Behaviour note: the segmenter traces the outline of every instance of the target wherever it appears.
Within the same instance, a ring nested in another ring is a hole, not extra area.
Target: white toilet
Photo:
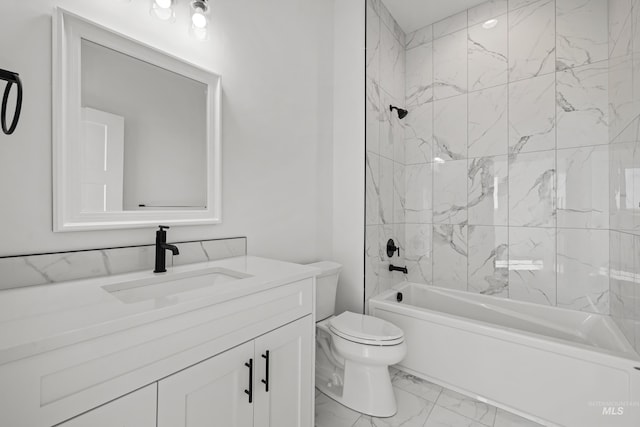
[[[397,406],[390,379],[388,366],[399,362],[405,357],[407,350],[402,330],[389,322],[371,316],[349,312],[335,316],[335,300],[339,273],[342,265],[330,262],[320,262],[309,265],[323,271],[316,279],[316,387],[331,398],[356,411],[376,417],[391,417],[397,412]]]

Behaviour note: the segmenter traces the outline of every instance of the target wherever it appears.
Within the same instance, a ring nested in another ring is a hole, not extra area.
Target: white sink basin
[[[176,273],[165,273],[156,276],[138,280],[116,283],[101,287],[124,303],[134,303],[147,300],[159,298],[212,286],[219,285],[240,279],[248,278],[253,276],[224,268],[214,267],[214,268]]]

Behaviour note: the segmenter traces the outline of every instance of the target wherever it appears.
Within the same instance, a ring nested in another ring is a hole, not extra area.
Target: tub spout
[[[399,271],[405,274],[405,275],[408,274],[408,270],[406,266],[404,267],[398,267],[391,264],[389,266],[389,271]]]

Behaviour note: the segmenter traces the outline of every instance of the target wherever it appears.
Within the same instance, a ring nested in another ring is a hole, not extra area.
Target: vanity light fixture
[[[190,6],[189,8],[191,20],[190,33],[196,38],[202,40],[207,38],[207,29],[209,22],[209,8],[207,0],[189,0]],[[165,21],[175,22],[176,16],[174,8],[177,0],[151,0],[150,11],[151,15],[160,20]]]
[[[191,9],[192,33],[196,38],[201,39],[206,39],[207,35],[208,19],[209,6],[208,8],[207,0],[192,0],[191,3]]]
[[[496,19],[490,19],[483,23],[482,26],[485,29],[491,29],[495,27],[498,23],[498,20]]]

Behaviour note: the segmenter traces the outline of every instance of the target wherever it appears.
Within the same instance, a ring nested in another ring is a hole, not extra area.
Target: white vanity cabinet
[[[310,328],[314,329],[315,325],[310,315],[297,321],[258,338],[255,342],[255,358],[257,365],[254,390],[255,406],[255,427],[301,427],[313,425],[313,410],[314,396],[313,377],[315,364],[313,360],[313,353],[315,344],[314,335],[307,332]],[[269,363],[268,376],[266,358],[268,354]]]
[[[227,427],[311,427],[313,423],[314,333],[313,302],[316,271],[307,267],[252,257],[242,257],[205,264],[202,268],[222,267],[251,276],[209,289],[197,289],[173,297],[179,302],[165,306],[166,300],[151,299],[147,302],[127,304],[104,291],[106,279],[48,288],[54,294],[59,288],[65,303],[70,292],[80,296],[82,291],[93,297],[93,301],[78,296],[69,300],[77,309],[57,312],[51,309],[53,298],[49,294],[41,314],[0,325],[0,335],[33,344],[0,348],[0,426],[15,427],[189,427],[217,425]],[[97,318],[90,328],[77,321],[95,314]],[[19,304],[26,300],[34,290],[20,290]],[[67,333],[44,335],[49,324],[56,328]],[[8,331],[27,331],[29,338]],[[247,398],[251,378],[252,402]],[[5,306],[11,306],[10,300],[4,299]],[[44,336],[37,341],[30,336]]]
[[[190,427],[218,425],[223,426],[252,427],[254,418],[252,404],[248,402],[247,396],[244,392],[249,382],[249,371],[244,364],[254,357],[254,346],[252,341],[241,345],[171,376],[159,382],[158,405],[158,427]]]
[[[160,381],[158,385],[158,427],[206,427],[214,425],[234,427],[312,427],[312,405],[313,401],[312,378],[312,336],[308,333],[313,324],[311,316],[307,316],[196,365]]]
[[[58,425],[60,427],[156,427],[157,388],[157,384],[152,384],[90,411]]]

